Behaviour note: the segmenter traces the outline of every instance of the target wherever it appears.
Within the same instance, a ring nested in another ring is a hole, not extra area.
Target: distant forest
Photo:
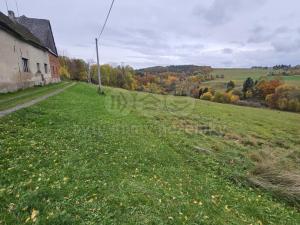
[[[207,69],[213,69],[209,66],[205,66],[189,65],[172,65],[170,66],[165,66],[167,67],[160,66],[152,67],[136,70],[136,72],[138,75],[142,75],[146,73],[157,74],[170,72],[171,73],[184,73],[188,75],[192,74],[198,71],[201,71]]]

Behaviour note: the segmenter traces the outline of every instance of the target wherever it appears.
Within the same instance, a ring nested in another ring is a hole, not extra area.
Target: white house
[[[9,12],[9,17],[0,12],[0,93],[4,93],[19,90],[17,89],[22,89],[36,85],[42,85],[59,81],[59,77],[57,75],[58,68],[51,67],[51,57],[57,58],[57,56],[37,37],[27,28],[19,23],[17,18],[15,18],[13,12]]]

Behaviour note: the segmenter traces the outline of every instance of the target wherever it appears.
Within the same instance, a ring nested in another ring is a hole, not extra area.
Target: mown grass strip
[[[46,86],[40,87],[35,87],[20,91],[14,93],[2,94],[0,96],[0,110],[3,110],[11,108],[19,104],[21,104],[36,98],[44,95],[61,88],[65,87],[68,83],[69,82],[60,82],[62,83],[55,84],[51,84]]]

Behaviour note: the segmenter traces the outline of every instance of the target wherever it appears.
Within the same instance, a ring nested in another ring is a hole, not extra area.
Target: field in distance
[[[224,75],[224,79],[220,78],[216,79],[212,81],[205,82],[200,86],[203,87],[210,87],[216,90],[222,91],[226,91],[226,84],[231,80],[235,82],[237,88],[242,88],[243,82],[249,77],[250,77],[255,80],[257,80],[262,77],[266,77],[269,79],[275,78],[267,75],[273,72],[273,69],[258,69],[236,68],[228,68],[230,69],[222,68],[216,68],[215,70],[214,68],[212,74],[215,76],[220,75]],[[283,76],[280,77],[285,81],[286,84],[291,85],[300,86],[300,74],[299,75]]]

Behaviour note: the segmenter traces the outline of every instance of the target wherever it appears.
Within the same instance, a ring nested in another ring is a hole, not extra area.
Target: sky
[[[138,68],[153,66],[180,65],[184,64],[207,65],[215,67],[235,67],[272,66],[276,64],[290,64],[295,65],[300,64],[300,0],[295,0],[183,0],[116,0],[106,28],[100,40],[100,62],[114,65],[125,64]],[[14,10],[17,15],[24,15],[28,17],[50,19],[59,53],[70,57],[81,58],[87,61],[96,61],[95,44],[95,39],[99,34],[112,0],[89,0],[81,1],[67,0],[7,0],[9,8]],[[0,11],[6,13],[5,0],[0,0]],[[16,6],[16,1],[18,2],[19,14]]]

